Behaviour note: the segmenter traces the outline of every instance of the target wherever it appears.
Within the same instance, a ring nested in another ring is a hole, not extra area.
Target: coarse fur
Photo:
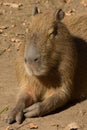
[[[10,113],[7,118],[7,122],[10,123],[14,122],[15,120],[19,123],[21,123],[23,115],[26,117],[42,116],[46,114],[48,114],[56,109],[61,107],[63,106],[69,101],[76,98],[76,93],[74,93],[78,91],[78,85],[77,81],[75,85],[75,81],[79,79],[76,75],[78,66],[78,56],[79,58],[76,42],[76,40],[79,41],[79,39],[75,37],[72,36],[66,26],[62,21],[61,23],[61,18],[62,10],[58,10],[56,14],[55,12],[51,11],[46,12],[32,16],[32,20],[31,24],[29,28],[29,32],[27,36],[27,40],[26,43],[22,44],[22,45],[17,56],[17,65],[16,63],[17,71],[17,75],[20,88],[20,91],[16,105],[12,111]],[[32,66],[33,69],[31,69],[30,64],[27,60],[27,64],[25,58],[27,57],[28,59],[28,54],[30,46],[33,46],[39,50],[39,62]],[[80,93],[79,96],[81,96]]]
[[[74,15],[72,15],[68,17],[69,16],[64,17],[63,21],[62,22],[66,25],[72,36],[75,44],[76,46],[76,47],[78,58],[76,73],[74,79],[74,87],[73,98],[75,99],[79,99],[84,100],[82,99],[87,98],[87,23],[86,25],[87,21],[87,14],[85,13],[81,14],[72,16]]]
[[[72,35],[76,37],[81,38],[87,42],[87,24],[86,26],[87,20],[87,14],[85,13],[81,14],[78,14],[77,16],[77,14],[69,16],[65,16],[62,22],[66,25],[71,34]]]

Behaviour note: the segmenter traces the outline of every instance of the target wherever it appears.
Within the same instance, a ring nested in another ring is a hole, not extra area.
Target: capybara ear
[[[38,7],[34,7],[33,12],[33,16],[37,15],[38,13]]]
[[[61,9],[57,9],[55,13],[55,19],[58,20],[62,20],[64,18],[65,14],[63,10]]]

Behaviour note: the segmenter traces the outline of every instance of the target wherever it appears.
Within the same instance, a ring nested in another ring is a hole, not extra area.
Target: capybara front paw
[[[22,122],[23,118],[23,111],[21,110],[13,109],[8,115],[6,119],[6,122],[10,124],[14,123],[15,121],[19,123],[20,124]]]

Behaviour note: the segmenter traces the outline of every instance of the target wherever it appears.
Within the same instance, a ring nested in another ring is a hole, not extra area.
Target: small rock
[[[22,43],[20,39],[15,38],[11,38],[11,41],[14,42],[15,47],[18,52]]]
[[[70,3],[71,0],[64,0],[65,3]]]
[[[12,130],[14,129],[9,126],[6,126],[8,127],[4,130]]]
[[[23,25],[24,26],[27,24],[24,22]]]
[[[24,5],[21,3],[16,4],[18,3],[11,3],[5,2],[7,3],[3,3],[3,5],[12,7],[13,8],[19,8]]]
[[[20,40],[16,38],[12,38],[11,41],[13,42],[17,42],[15,43],[20,42]]]
[[[0,26],[0,29],[7,29],[9,27],[7,26]]]
[[[87,1],[83,0],[81,2],[81,4],[85,7],[87,7]]]
[[[0,34],[4,33],[3,32],[2,28],[1,30],[0,28]]]
[[[27,29],[26,27],[26,33],[30,32],[29,31],[28,27]]]
[[[38,128],[37,124],[30,123],[28,127],[31,129],[38,129]]]
[[[13,28],[17,26],[14,24],[10,26]]]
[[[18,4],[14,3],[9,6],[15,8],[21,8],[19,7],[24,6],[20,3]]]
[[[75,14],[75,9],[73,9],[69,10],[69,11],[64,14],[68,16],[69,16],[73,14],[74,12]]]
[[[38,13],[41,13],[41,10],[42,9],[38,8]]]
[[[71,122],[73,123],[68,124],[65,128],[64,130],[78,130],[79,129],[79,125],[75,122]]]

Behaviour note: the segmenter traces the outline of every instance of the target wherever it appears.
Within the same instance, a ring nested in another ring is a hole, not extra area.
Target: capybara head
[[[46,75],[51,69],[56,64],[58,55],[57,48],[58,41],[58,37],[60,37],[61,33],[59,33],[58,24],[62,24],[61,21],[61,20],[64,16],[64,11],[63,13],[62,9],[58,9],[54,12],[51,13],[49,10],[49,12],[41,13],[38,14],[38,9],[36,8],[35,7],[34,14],[32,17],[32,21],[29,28],[29,31],[27,43],[25,47],[24,57],[25,59],[25,68],[27,72],[31,77],[31,75],[35,76],[39,76]],[[62,28],[61,29],[62,31]]]

